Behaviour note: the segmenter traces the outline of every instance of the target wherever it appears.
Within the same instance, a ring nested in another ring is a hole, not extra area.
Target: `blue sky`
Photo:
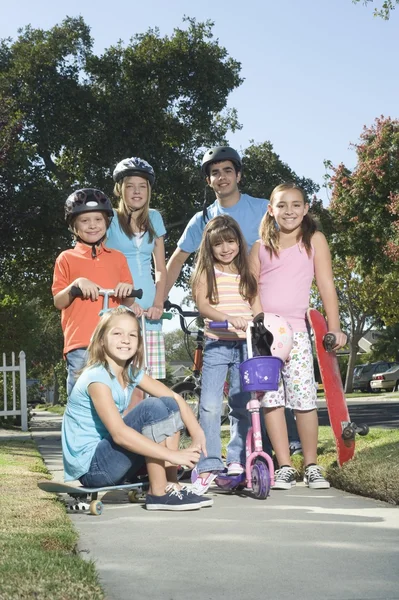
[[[175,27],[181,27],[184,14],[202,20],[210,19],[215,22],[214,34],[232,57],[241,63],[244,82],[229,98],[228,105],[237,109],[242,129],[229,137],[229,143],[241,151],[253,140],[258,143],[270,140],[281,159],[299,174],[313,179],[321,185],[324,172],[323,159],[329,159],[335,164],[343,162],[352,169],[357,158],[348,145],[357,141],[364,125],[369,125],[381,114],[395,118],[399,117],[399,79],[396,67],[399,63],[399,9],[393,12],[390,21],[373,18],[373,6],[353,5],[350,0],[258,0],[219,2],[205,0],[195,2],[179,0],[147,0],[143,3],[120,0],[115,3],[102,0],[65,0],[61,3],[43,0],[2,3],[0,37],[16,38],[18,28],[30,24],[34,27],[48,29],[68,16],[82,15],[89,26],[95,42],[94,50],[98,53],[120,39],[127,43],[132,35],[146,31],[150,27],[159,27],[161,35],[170,35]],[[383,0],[377,0],[373,5],[380,6]],[[323,190],[320,195],[327,201]]]

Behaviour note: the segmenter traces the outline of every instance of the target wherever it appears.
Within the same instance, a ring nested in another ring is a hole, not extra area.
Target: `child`
[[[291,464],[286,424],[284,416],[284,407],[288,405],[295,410],[297,425],[302,446],[305,466],[304,482],[312,489],[329,488],[330,484],[323,476],[321,469],[317,464],[318,420],[316,406],[317,395],[313,369],[313,354],[305,320],[313,278],[315,278],[327,316],[329,331],[336,335],[336,350],[345,345],[347,336],[341,331],[338,310],[338,302],[333,279],[330,254],[327,242],[323,234],[316,230],[316,224],[308,213],[309,207],[304,191],[293,183],[280,184],[273,190],[268,209],[260,225],[260,237],[251,250],[250,261],[259,283],[259,295],[253,305],[254,313],[267,312],[279,314],[291,324],[294,334],[293,348],[283,370],[285,393],[282,381],[277,392],[267,392],[262,401],[267,431],[275,452],[279,467],[276,472],[274,489],[289,489],[295,485],[295,471]]]
[[[197,468],[199,474],[193,488],[196,493],[205,493],[219,472],[224,470],[221,454],[220,425],[224,383],[229,372],[229,398],[231,437],[227,449],[228,475],[239,475],[244,471],[245,457],[245,442],[249,421],[246,405],[250,398],[250,394],[241,392],[239,373],[239,365],[248,357],[245,339],[247,326],[252,317],[250,302],[255,298],[257,291],[256,281],[248,267],[247,247],[239,226],[234,219],[226,215],[221,215],[210,220],[205,228],[192,281],[193,296],[200,312],[205,318],[205,328],[206,338],[202,377],[202,386],[200,402],[200,422],[206,437],[208,456],[202,455]],[[208,328],[209,321],[224,321],[225,319],[232,325],[226,330],[215,330]]]
[[[136,302],[145,310],[147,317],[146,324],[149,373],[153,378],[164,379],[166,375],[165,358],[165,349],[160,318],[163,312],[163,303],[165,291],[166,277],[164,238],[166,231],[161,214],[157,210],[149,208],[152,188],[156,179],[152,166],[141,158],[133,157],[122,160],[115,168],[113,176],[115,182],[114,193],[119,200],[119,205],[107,235],[107,247],[119,250],[125,255],[136,287],[143,289],[143,297]],[[152,260],[153,258],[155,283],[152,274]]]
[[[192,510],[212,505],[213,499],[201,497],[177,485],[177,464],[192,467],[197,463],[201,449],[206,454],[205,437],[191,410],[181,397],[161,383],[144,374],[142,370],[143,346],[139,323],[133,312],[127,307],[122,306],[105,312],[94,332],[88,350],[88,362],[73,389],[63,418],[62,435],[63,460],[66,481],[79,479],[83,486],[98,487],[120,484],[127,477],[131,477],[146,462],[150,485],[145,507],[149,510]],[[129,399],[136,385],[151,396],[129,411]],[[178,451],[179,431],[185,425],[190,432],[193,442],[190,448]]]
[[[133,289],[133,281],[125,257],[119,252],[103,247],[106,233],[113,215],[111,203],[104,193],[96,189],[86,188],[75,191],[67,199],[65,205],[65,218],[70,230],[74,235],[77,243],[72,249],[62,252],[56,260],[54,271],[52,290],[55,305],[61,312],[61,322],[64,335],[64,355],[66,359],[68,373],[67,380],[67,392],[69,397],[79,371],[84,367],[86,360],[86,351],[92,334],[99,320],[99,314],[102,308],[102,301],[98,293],[98,288],[115,289],[116,299],[110,298],[110,306],[118,306],[120,299],[126,299],[126,304],[132,304],[134,300],[126,298]],[[71,294],[72,285],[82,289],[83,297],[73,298]],[[138,305],[135,312],[140,312]]]

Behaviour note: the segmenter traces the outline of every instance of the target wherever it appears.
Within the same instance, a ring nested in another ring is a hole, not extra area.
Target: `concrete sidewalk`
[[[246,495],[230,495],[212,488],[214,507],[186,513],[146,512],[140,504],[129,504],[125,495],[118,492],[103,496],[104,512],[101,518],[72,512],[71,518],[80,534],[79,550],[85,558],[94,560],[109,600],[143,597],[153,600],[233,600],[267,598],[271,599],[320,600],[399,600],[399,509],[384,503],[351,495],[334,489],[311,491],[302,484],[289,491],[274,491],[267,500],[260,501]],[[49,413],[37,412],[32,421],[32,434],[54,479],[62,481],[62,466],[60,440],[60,418]]]

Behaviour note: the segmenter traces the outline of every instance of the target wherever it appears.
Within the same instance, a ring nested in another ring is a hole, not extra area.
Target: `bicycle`
[[[181,381],[172,386],[171,389],[183,397],[191,409],[198,421],[201,390],[201,382],[203,358],[205,335],[203,329],[199,327],[194,330],[190,330],[186,323],[186,318],[192,318],[193,320],[201,316],[198,311],[187,310],[183,310],[180,305],[174,304],[167,300],[164,303],[164,310],[168,312],[172,310],[176,310],[179,316],[180,326],[185,335],[184,339],[185,347],[189,356],[193,362],[191,369],[191,373]],[[186,430],[181,433],[181,447],[187,446],[190,439]],[[196,345],[193,356],[190,349],[188,340],[194,336]],[[228,395],[228,383],[226,380],[224,391],[224,406],[228,407],[227,401]],[[221,421],[221,425],[227,424],[229,418],[228,410],[222,416]]]

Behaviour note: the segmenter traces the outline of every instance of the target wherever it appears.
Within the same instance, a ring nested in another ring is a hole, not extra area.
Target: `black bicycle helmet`
[[[65,203],[65,219],[69,227],[72,219],[77,215],[89,212],[102,212],[106,213],[108,217],[113,218],[113,211],[111,203],[107,196],[100,190],[92,188],[82,188],[72,193],[67,199]]]
[[[146,178],[149,182],[151,187],[153,187],[155,180],[155,175],[153,167],[146,161],[138,157],[133,157],[124,159],[118,163],[113,172],[113,178],[116,183],[120,181],[125,177],[130,176],[138,176]]]
[[[224,161],[229,160],[235,164],[240,171],[242,170],[242,162],[240,157],[237,151],[230,147],[226,146],[217,146],[211,148],[205,152],[204,156],[203,156],[201,168],[204,175],[209,177],[209,166],[211,163]]]

